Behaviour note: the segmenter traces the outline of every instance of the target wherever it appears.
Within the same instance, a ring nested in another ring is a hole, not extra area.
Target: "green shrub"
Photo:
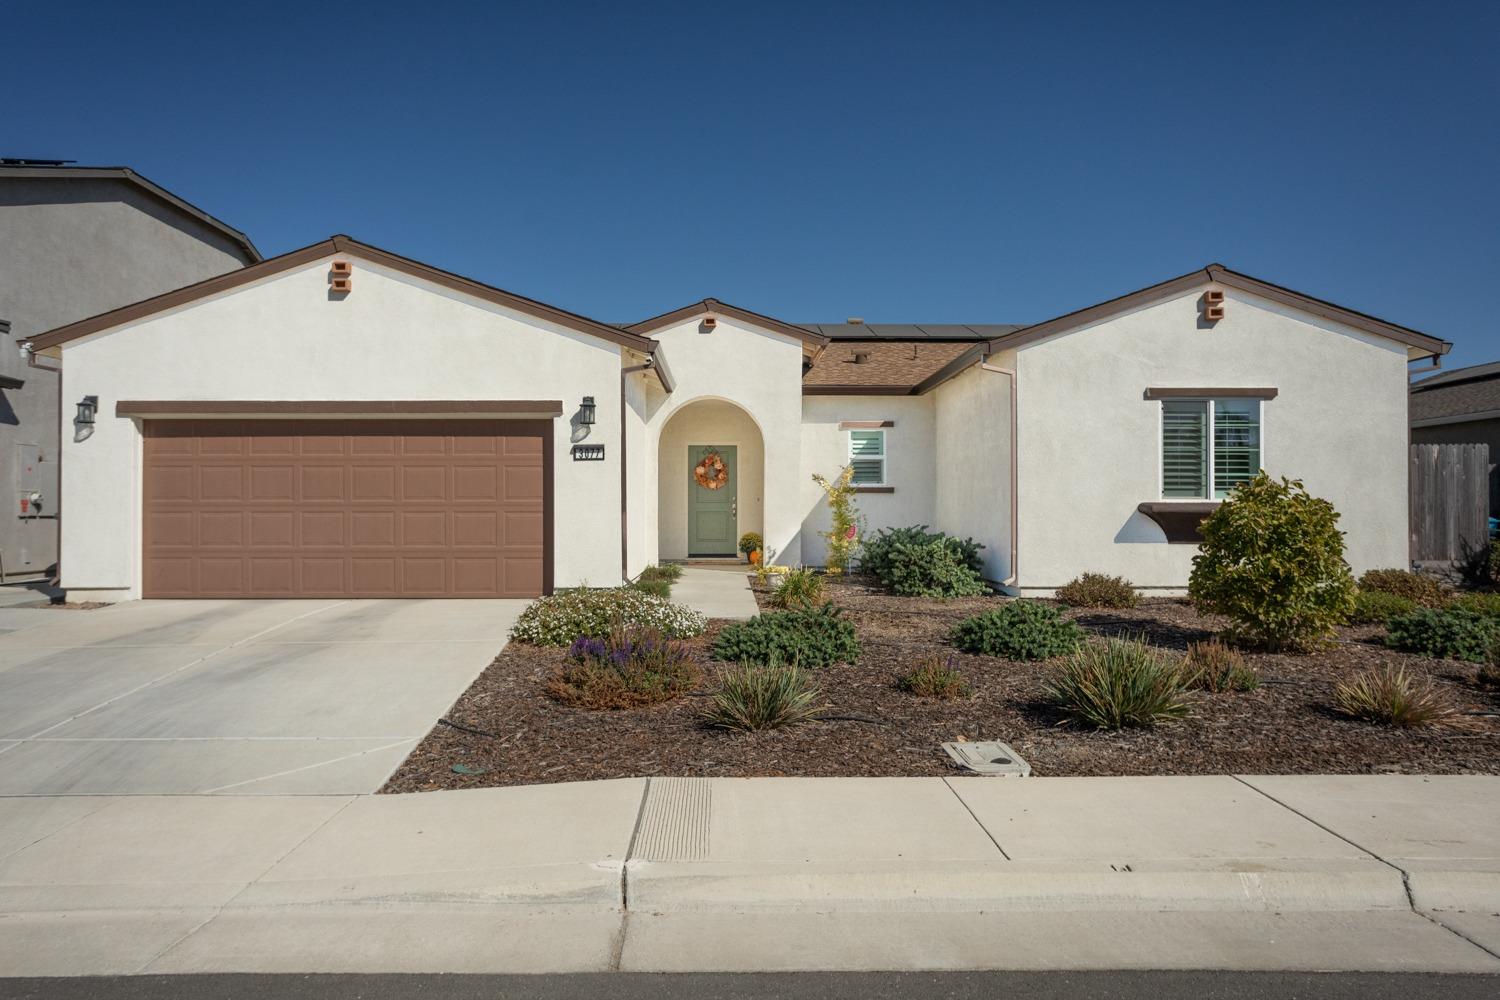
[[[972,691],[970,686],[951,658],[946,659],[936,656],[929,656],[911,671],[902,677],[898,683],[900,689],[921,697],[929,697],[944,700],[951,700],[968,697]]]
[[[1500,618],[1500,592],[1465,592],[1454,597],[1445,607],[1452,609],[1470,611],[1485,617],[1494,618]]]
[[[1134,608],[1139,602],[1140,596],[1131,583],[1121,577],[1092,573],[1084,573],[1059,589],[1056,593],[1057,599],[1067,605],[1077,607]]]
[[[706,617],[692,610],[631,588],[569,590],[535,600],[522,611],[510,633],[511,640],[540,645],[564,646],[581,636],[604,638],[616,627],[656,630],[667,638],[678,639],[700,635],[707,627]]]
[[[1214,693],[1253,691],[1260,686],[1260,678],[1257,672],[1248,665],[1240,652],[1217,640],[1190,643],[1182,667],[1184,682],[1187,687]]]
[[[1462,609],[1421,609],[1393,618],[1388,622],[1386,643],[1394,648],[1435,658],[1485,662],[1492,644],[1500,632],[1500,621]]]
[[[629,585],[631,589],[663,599],[669,598],[672,585],[671,581],[666,579],[648,579],[643,577],[638,579]]]
[[[1172,657],[1139,641],[1108,639],[1101,643],[1084,645],[1067,657],[1058,676],[1047,685],[1048,697],[1069,720],[1100,729],[1145,728],[1186,716],[1188,709],[1180,667]]]
[[[746,532],[740,536],[738,543],[738,551],[748,557],[753,552],[762,550],[763,546],[763,538],[759,533],[753,532]]]
[[[674,699],[693,689],[702,677],[686,644],[664,638],[660,633],[647,629],[616,628],[605,638],[580,637],[571,644],[568,655],[569,662],[550,679],[546,687],[547,693],[557,700],[582,708],[614,710],[632,708]]]
[[[1020,660],[1038,660],[1073,652],[1082,638],[1082,631],[1075,623],[1062,617],[1055,606],[1035,600],[1019,599],[960,622],[953,630],[950,638],[958,648],[970,653]]]
[[[763,665],[744,665],[725,669],[709,706],[702,714],[704,721],[715,727],[739,731],[773,729],[804,721],[816,720],[823,707],[819,703],[820,693],[804,671],[795,666],[774,661]]]
[[[1335,707],[1342,713],[1361,720],[1404,728],[1422,727],[1445,720],[1454,711],[1430,679],[1408,673],[1404,667],[1384,667],[1365,671],[1337,685],[1334,696]]]
[[[1229,617],[1233,636],[1273,649],[1301,648],[1325,639],[1353,610],[1354,585],[1344,557],[1344,538],[1337,526],[1339,516],[1331,504],[1306,492],[1300,481],[1274,480],[1262,473],[1240,486],[1203,522],[1201,551],[1194,558],[1188,591],[1199,611]]]
[[[646,580],[665,580],[673,583],[680,578],[683,568],[682,564],[672,563],[659,564],[647,566],[641,573],[639,579]]]
[[[1418,608],[1418,604],[1408,597],[1381,591],[1360,589],[1355,596],[1354,607],[1349,620],[1354,623],[1363,624],[1386,624],[1393,618],[1410,613]]]
[[[769,600],[775,607],[785,609],[808,609],[823,604],[826,599],[824,593],[824,578],[810,569],[796,568],[780,576],[779,580],[769,596]]]
[[[938,532],[930,532],[925,525],[896,529],[881,529],[875,538],[865,541],[860,568],[876,577],[886,588],[899,595],[941,598],[983,595],[988,591],[981,578],[980,544],[970,539],[960,539]]]
[[[1384,593],[1406,598],[1416,604],[1426,607],[1440,607],[1448,601],[1451,592],[1442,582],[1433,577],[1403,569],[1377,569],[1368,571],[1359,578],[1358,585],[1360,591]]]
[[[715,659],[756,664],[776,662],[795,664],[805,668],[817,668],[839,663],[854,663],[861,651],[854,625],[845,619],[837,605],[825,604],[816,608],[769,612],[726,626],[715,639],[712,654]]]

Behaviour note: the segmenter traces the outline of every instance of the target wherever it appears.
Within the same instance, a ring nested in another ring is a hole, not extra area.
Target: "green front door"
[[[737,484],[736,446],[689,446],[688,461],[688,550],[691,557],[734,556],[737,552]],[[716,488],[705,483],[723,483]]]

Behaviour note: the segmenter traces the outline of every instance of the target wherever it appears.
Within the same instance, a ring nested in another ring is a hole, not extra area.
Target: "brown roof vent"
[[[716,328],[717,324],[717,319],[715,316],[709,315],[702,320],[702,327],[707,330],[712,330]]]
[[[852,363],[857,364],[865,364],[870,360],[870,356],[869,352],[861,351],[854,351],[852,357]]]
[[[863,325],[866,321],[861,317],[848,317],[846,320],[846,324],[851,325]]]

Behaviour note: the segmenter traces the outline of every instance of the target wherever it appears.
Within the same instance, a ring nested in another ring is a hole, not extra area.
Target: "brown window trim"
[[[331,414],[350,415],[497,415],[562,416],[563,406],[561,400],[331,400],[297,401],[254,400],[242,401],[205,400],[121,400],[116,403],[116,416],[127,417],[173,415],[327,415]]]
[[[858,494],[894,494],[895,488],[891,486],[856,486],[853,491]]]
[[[880,429],[893,428],[896,424],[891,420],[851,420],[839,422],[839,430],[844,431],[856,429]]]
[[[1202,522],[1220,506],[1220,501],[1152,501],[1139,503],[1137,510],[1155,522],[1162,530],[1169,544],[1197,544],[1202,540],[1198,530]]]
[[[1224,387],[1216,388],[1194,387],[1189,388],[1167,387],[1150,387],[1145,390],[1144,398],[1148,400],[1183,398],[1246,398],[1275,399],[1280,391],[1274,387]]]

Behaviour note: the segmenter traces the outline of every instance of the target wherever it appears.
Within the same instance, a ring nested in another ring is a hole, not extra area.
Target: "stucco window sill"
[[[853,491],[858,494],[893,494],[895,491],[894,487],[888,486],[856,486]]]
[[[1150,501],[1138,504],[1137,510],[1155,522],[1163,531],[1169,544],[1198,544],[1201,539],[1198,530],[1200,524],[1220,506],[1220,501]]]

